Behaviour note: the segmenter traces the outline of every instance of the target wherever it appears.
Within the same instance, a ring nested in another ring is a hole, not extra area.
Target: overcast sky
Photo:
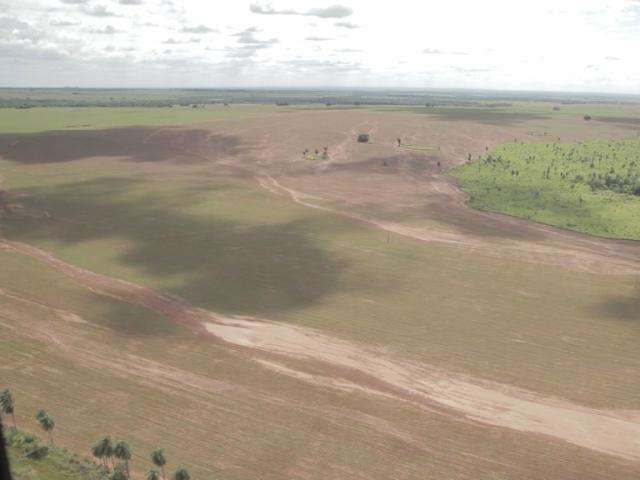
[[[0,86],[161,87],[348,87],[476,88],[582,91],[640,93],[640,0],[445,0],[441,1],[303,0],[243,1],[205,0],[0,0]]]

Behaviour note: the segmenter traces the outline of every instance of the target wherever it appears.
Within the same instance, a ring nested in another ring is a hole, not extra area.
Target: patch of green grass
[[[501,146],[475,161],[452,170],[451,174],[459,180],[463,189],[471,195],[470,203],[473,207],[505,213],[590,234],[619,238],[640,239],[640,139],[620,140],[593,140],[572,144],[549,144],[509,143]]]
[[[48,452],[45,457],[37,460],[29,458],[25,455],[29,448],[25,445],[8,445],[9,462],[12,475],[14,480],[104,480],[108,478],[107,472],[87,458],[83,458],[62,448],[48,446]],[[43,443],[31,434],[25,435],[18,431],[18,435],[34,438],[34,442]]]
[[[0,133],[30,133],[53,130],[80,130],[130,126],[153,125],[174,125],[195,123],[221,119],[245,118],[249,116],[272,110],[270,106],[247,105],[227,107],[217,105],[204,108],[176,107],[74,107],[64,108],[58,107],[22,109],[0,109]]]

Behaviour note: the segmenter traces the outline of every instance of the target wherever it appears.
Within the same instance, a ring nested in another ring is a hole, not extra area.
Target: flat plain
[[[632,240],[603,238],[474,208],[449,171],[512,142],[544,146],[551,142],[620,141],[637,136],[639,107],[612,105],[569,106],[556,111],[551,103],[523,102],[507,107],[409,107],[317,108],[252,106],[126,109],[45,109],[41,125],[19,115],[36,115],[38,109],[2,110],[0,145],[0,266],[0,382],[15,389],[18,423],[35,430],[34,411],[45,407],[56,416],[59,442],[88,456],[91,443],[104,433],[129,440],[134,450],[133,469],[141,475],[149,468],[148,454],[156,445],[165,448],[171,466],[188,465],[194,478],[489,479],[635,479],[640,469],[640,244]],[[358,133],[369,133],[371,143],[357,143]],[[304,151],[318,152],[311,161]]]

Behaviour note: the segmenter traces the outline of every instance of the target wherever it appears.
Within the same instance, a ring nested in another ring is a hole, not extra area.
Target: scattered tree
[[[360,143],[367,143],[370,141],[370,137],[369,134],[362,133],[358,135],[357,140]]]
[[[16,429],[17,427],[14,410],[14,403],[12,394],[11,390],[7,388],[0,393],[0,412],[5,415],[11,415],[13,423],[13,428]]]
[[[53,430],[55,426],[55,422],[52,416],[45,411],[41,409],[36,416],[37,419],[41,427],[44,431],[48,433],[51,445],[55,444],[54,443],[53,438]]]
[[[131,450],[128,444],[124,441],[118,441],[115,445],[114,450],[114,456],[118,459],[124,461],[124,465],[127,479],[130,478],[130,474],[129,461],[132,455]]]
[[[91,450],[92,456],[99,460],[101,464],[104,468],[108,468],[107,463],[106,465],[106,460],[101,442],[97,442],[92,446]]]
[[[166,464],[166,459],[164,453],[162,449],[156,449],[151,455],[152,462],[156,467],[160,468],[163,480],[166,480],[165,472],[164,468]]]
[[[153,469],[151,470],[149,470],[146,477],[146,480],[160,480],[160,474],[157,470]]]
[[[188,472],[185,468],[180,468],[174,473],[173,478],[173,480],[190,480],[190,476]]]
[[[114,454],[114,447],[112,439],[108,435],[99,440],[97,444],[97,448],[101,456],[104,460],[106,468],[115,468],[115,463],[113,458]]]
[[[110,477],[110,480],[127,480],[128,477],[122,465],[116,465],[118,466],[114,467],[113,472]]]

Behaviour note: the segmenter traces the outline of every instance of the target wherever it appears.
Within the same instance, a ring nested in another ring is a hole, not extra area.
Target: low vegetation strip
[[[42,441],[32,434],[13,429],[8,430],[7,445],[12,474],[15,480],[109,480],[109,475],[106,470],[89,459],[70,452],[65,449],[47,445]]]
[[[640,240],[640,138],[621,140],[591,140],[574,144],[533,144],[521,142],[506,143],[474,161],[453,169],[450,173],[460,181],[462,189],[470,194],[470,204],[476,208],[501,212],[557,226],[595,235]]]

